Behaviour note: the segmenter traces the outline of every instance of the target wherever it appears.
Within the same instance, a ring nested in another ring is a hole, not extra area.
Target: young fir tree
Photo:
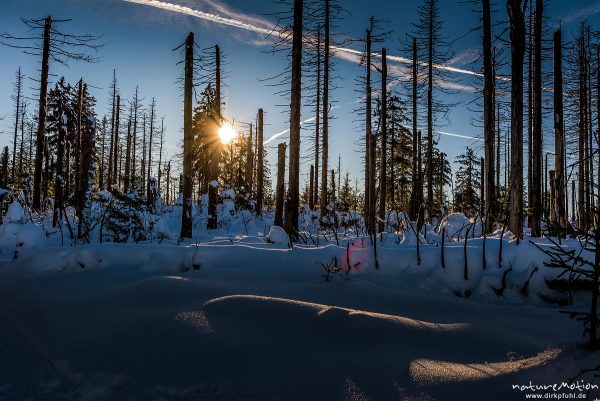
[[[472,148],[467,147],[466,152],[456,157],[455,163],[459,165],[456,175],[455,200],[455,209],[470,217],[474,216],[478,213],[480,204],[480,198],[478,189],[480,181],[480,159],[475,154]]]

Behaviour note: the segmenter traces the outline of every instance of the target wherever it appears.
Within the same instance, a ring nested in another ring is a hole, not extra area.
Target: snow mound
[[[6,213],[3,219],[4,224],[11,223],[22,224],[25,220],[25,214],[24,210],[20,204],[16,199],[10,204]]]
[[[271,226],[269,232],[269,241],[270,243],[279,244],[288,244],[289,242],[289,238],[287,234],[283,228],[279,226]]]

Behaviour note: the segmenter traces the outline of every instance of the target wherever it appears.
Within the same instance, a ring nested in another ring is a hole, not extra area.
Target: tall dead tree
[[[45,129],[47,109],[47,92],[49,69],[50,47],[50,41],[52,22],[52,17],[48,16],[45,20],[43,39],[42,63],[38,112],[38,125],[36,139],[36,152],[34,170],[34,183],[32,205],[32,210],[40,210],[41,206],[40,200],[41,196],[42,166],[44,153],[45,133]]]
[[[381,147],[380,170],[379,183],[380,187],[379,218],[380,232],[384,232],[386,217],[387,183],[388,182],[387,173],[387,137],[388,133],[387,126],[387,78],[388,74],[387,61],[387,48],[382,48],[381,87],[381,122],[380,127]]]
[[[152,164],[153,138],[154,129],[155,113],[155,100],[156,99],[152,98],[150,110],[149,135],[148,145],[147,162],[147,179],[146,186],[147,198],[149,203],[148,206],[152,206],[150,203],[153,197],[151,195],[152,187],[151,189],[152,168],[151,170]]]
[[[283,217],[284,197],[285,185],[284,181],[285,177],[285,162],[286,144],[282,143],[278,145],[277,183],[276,188],[275,213],[274,225],[281,226],[283,225]]]
[[[366,176],[365,187],[365,213],[367,232],[371,235],[375,234],[375,225],[376,211],[375,213],[376,195],[375,187],[376,181],[376,143],[372,127],[372,95],[371,78],[372,56],[372,33],[374,20],[371,16],[369,28],[366,31],[366,41],[365,66],[366,70],[365,91],[365,131],[366,159],[365,172]]]
[[[330,68],[330,46],[331,38],[330,33],[331,13],[330,0],[324,0],[324,4],[325,8],[324,12],[325,20],[324,27],[323,84],[323,123],[322,135],[323,139],[322,144],[322,161],[321,170],[322,174],[321,181],[321,215],[324,216],[326,211],[328,186],[327,183],[328,158],[329,154],[329,112],[330,104],[329,100]]]
[[[553,196],[555,209],[554,209],[555,220],[552,222],[562,228],[566,228],[567,224],[567,220],[565,214],[565,195],[566,191],[565,184],[564,148],[565,144],[564,125],[563,86],[562,59],[562,36],[560,28],[554,34],[553,40],[554,44],[554,59],[553,63],[554,67],[554,146],[555,180],[553,188],[555,192]]]
[[[181,238],[192,238],[192,206],[193,152],[192,109],[193,83],[194,55],[194,33],[189,33],[185,43],[185,53],[184,90],[184,138],[183,161],[183,199],[181,232],[180,234]]]
[[[416,150],[419,148],[418,135],[417,104],[418,106],[418,74],[417,47],[416,38],[413,38],[412,43],[412,151],[412,167],[411,171],[412,179],[411,204],[411,209],[410,213],[413,220],[416,220],[422,200],[422,188],[420,185],[420,176],[418,173],[418,158]]]
[[[316,59],[316,69],[317,67],[316,78],[315,127],[314,151],[315,155],[314,170],[311,185],[313,189],[310,200],[311,210],[318,204],[319,194],[319,166],[321,154],[320,155],[321,129],[321,78],[322,67],[321,58],[322,51],[321,36],[321,28],[317,27],[317,34]],[[321,197],[322,201],[321,212],[324,216],[325,198]]]
[[[16,174],[16,160],[19,124],[19,120],[21,116],[21,110],[23,81],[24,77],[20,67],[19,67],[16,74],[16,80],[14,90],[14,94],[13,98],[15,102],[15,122],[13,142],[12,162],[11,169],[11,182],[14,187],[15,184]]]
[[[264,197],[264,113],[262,107],[258,112],[257,143],[258,147],[257,162],[257,193],[256,208],[255,212],[257,216],[262,216],[262,212]]]
[[[490,0],[482,0],[483,8],[483,53],[484,75],[484,87],[483,91],[484,101],[484,147],[485,158],[482,164],[485,175],[484,179],[485,187],[485,207],[482,215],[486,220],[486,230],[489,232],[493,231],[493,224],[496,214],[495,199],[496,201],[494,150],[495,139],[494,124],[494,95],[495,82],[492,52],[492,36],[491,9]]]
[[[289,173],[287,203],[285,213],[285,228],[288,233],[293,239],[297,239],[298,219],[300,172],[300,140],[301,118],[301,90],[302,74],[303,22],[303,0],[294,0],[294,7],[292,36],[292,58],[290,103],[290,132]]]
[[[250,124],[250,128],[246,153],[245,181],[249,192],[252,192],[253,186],[253,166],[254,162],[253,141],[253,124]]]
[[[532,130],[531,183],[530,199],[531,219],[532,235],[536,237],[541,236],[541,231],[540,222],[543,209],[542,194],[542,129],[542,34],[543,0],[536,0],[533,44],[534,44],[533,85],[533,116],[532,120],[533,124]]]
[[[518,238],[522,238],[523,226],[523,69],[525,49],[525,28],[524,13],[522,7],[522,0],[507,0],[507,9],[510,20],[510,35],[512,60],[511,65],[511,152],[509,226],[512,233]]]
[[[111,105],[111,125],[109,147],[108,172],[106,186],[110,190],[114,181],[113,161],[115,152],[116,144],[115,139],[115,128],[117,103],[117,85],[116,70],[113,70],[113,77],[110,88],[112,93],[111,94],[112,98]]]
[[[65,148],[67,125],[67,117],[64,109],[66,105],[62,104],[62,99],[61,99],[58,112],[60,117],[58,132],[56,172],[55,179],[55,194],[52,226],[55,227],[62,221],[64,204],[64,180],[65,182],[64,171]]]
[[[119,139],[120,117],[120,95],[117,95],[116,100],[115,122],[114,125],[113,151],[112,162],[112,175],[111,173],[112,180],[111,187],[119,184],[118,168],[119,152]]]
[[[83,81],[81,78],[78,83],[77,97],[76,122],[75,138],[74,145],[73,156],[75,161],[74,168],[74,190],[75,194],[79,194],[80,174],[81,152],[81,135],[82,125],[83,103]],[[78,203],[80,197],[76,197],[76,209],[79,210],[80,206]]]
[[[124,192],[128,193],[130,188],[131,174],[131,162],[132,140],[132,118],[130,114],[127,132],[126,143],[124,177]]]

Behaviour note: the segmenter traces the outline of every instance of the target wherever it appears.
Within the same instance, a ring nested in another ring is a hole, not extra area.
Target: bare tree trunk
[[[146,189],[148,204],[149,207],[154,203],[152,198],[151,191],[150,181],[152,177],[151,173],[152,161],[153,139],[154,124],[155,114],[155,99],[153,98],[151,103],[149,135],[148,147],[147,166],[147,172]]]
[[[56,165],[55,188],[53,220],[52,226],[55,227],[59,224],[59,220],[62,221],[63,216],[62,212],[64,205],[64,199],[63,201],[64,194],[63,183],[65,178],[64,175],[64,165],[66,134],[66,116],[63,109],[65,105],[61,104],[59,112],[60,118],[57,147],[57,160]]]
[[[116,74],[116,70],[113,70],[113,76],[112,87],[113,91],[112,96],[111,126],[111,131],[109,155],[107,181],[106,185],[110,191],[112,188],[115,171],[114,173],[113,169],[113,160],[115,152],[116,142],[114,138],[115,130],[115,117],[116,109],[117,91]]]
[[[391,124],[391,135],[390,158],[390,203],[391,201],[390,209],[392,212],[396,211],[396,186],[395,157],[396,137],[395,139],[396,131],[395,119],[396,118],[392,117]],[[404,192],[404,190],[401,191]]]
[[[158,185],[157,187],[159,195],[161,190],[162,166],[162,158],[164,142],[164,116],[161,120],[161,125],[160,142],[159,151],[158,172]]]
[[[130,187],[130,183],[131,179],[130,177],[131,169],[130,171],[131,159],[131,154],[132,136],[131,127],[132,123],[130,117],[128,124],[127,136],[126,143],[126,155],[125,159],[124,180],[124,192],[128,194]]]
[[[292,67],[290,119],[290,150],[289,173],[287,205],[285,212],[286,216],[285,221],[285,228],[288,233],[293,239],[297,239],[298,221],[299,193],[300,159],[300,137],[301,105],[302,54],[303,16],[303,0],[294,0],[294,11],[292,59]]]
[[[246,156],[246,176],[245,178],[248,189],[251,192],[253,188],[253,165],[254,161],[253,146],[253,126],[254,125],[250,124],[250,132],[248,140],[248,144]]]
[[[583,37],[582,37],[578,44],[579,46],[579,66],[580,70],[579,85],[579,133],[578,174],[578,224],[580,228],[584,230],[587,227],[585,203],[585,170],[586,132],[586,116],[587,114],[585,105],[587,89],[586,90],[585,64],[584,55],[585,51]]]
[[[379,215],[379,231],[383,233],[386,219],[387,181],[387,73],[387,49],[383,48],[382,51],[382,76],[381,89],[382,93],[381,110],[381,151],[380,174],[379,180],[380,190]]]
[[[120,114],[120,95],[117,95],[116,100],[115,122],[114,129],[113,147],[112,166],[112,181],[111,186],[116,184],[117,186],[119,180],[118,173],[119,141]]]
[[[262,216],[262,212],[264,197],[264,113],[262,107],[258,112],[258,122],[257,143],[258,147],[257,164],[257,193],[256,208],[255,212],[257,216]]]
[[[34,168],[34,182],[32,206],[32,210],[40,210],[41,206],[41,191],[42,171],[44,152],[47,104],[47,92],[49,68],[50,46],[50,40],[52,19],[49,15],[45,20],[42,57],[42,64],[40,84],[38,115],[38,125],[36,139],[36,152]]]
[[[510,20],[511,53],[512,57],[511,70],[511,163],[510,186],[510,209],[509,226],[511,231],[517,238],[521,238],[523,233],[523,142],[523,64],[525,49],[525,29],[524,14],[521,6],[522,0],[507,0],[507,9]]]
[[[422,189],[419,185],[419,179],[417,162],[418,158],[417,150],[420,146],[418,141],[417,114],[417,90],[418,76],[417,49],[416,38],[413,38],[412,49],[412,100],[412,169],[411,219],[416,220],[418,214],[421,201],[421,196],[418,195],[418,192],[422,193]]]
[[[433,48],[434,44],[433,40],[434,22],[434,9],[433,5],[429,7],[430,14],[429,15],[428,56],[428,77],[427,100],[427,107],[428,111],[427,120],[428,140],[427,147],[427,179],[428,183],[427,188],[427,209],[431,214],[433,202],[433,121]]]
[[[496,212],[495,201],[496,197],[495,180],[495,176],[494,145],[495,141],[494,128],[494,91],[495,81],[492,54],[491,11],[490,0],[483,0],[483,51],[484,73],[484,135],[485,159],[482,165],[485,172],[485,204],[481,217],[486,219],[486,230],[492,233]]]
[[[321,139],[320,135],[321,125],[321,67],[321,30],[320,27],[317,31],[317,65],[316,100],[315,129],[315,161],[314,168],[313,181],[310,186],[314,186],[310,201],[310,207],[312,211],[314,208],[318,203],[320,187],[319,186],[319,176],[320,172],[319,168],[320,164],[320,145]],[[324,215],[324,210],[325,204],[321,202],[323,204],[321,210],[322,215]]]
[[[286,147],[285,143],[278,144],[278,162],[277,166],[278,168],[277,179],[276,194],[275,215],[274,224],[278,226],[283,226],[283,217],[284,197],[285,185],[284,181],[285,169],[285,157]],[[310,169],[312,170],[314,174],[314,170]]]
[[[142,132],[143,130],[142,149],[141,172],[140,193],[143,193],[146,187],[145,181],[146,183],[146,115],[144,112],[142,120],[143,127]],[[185,114],[184,116],[184,122],[185,120]],[[185,99],[184,104],[185,106]],[[185,139],[185,132],[184,137]],[[185,88],[184,91],[185,94]]]
[[[194,33],[189,33],[185,46],[185,61],[184,84],[184,138],[183,161],[183,184],[182,211],[181,238],[192,238],[192,190],[193,156],[192,107],[193,85],[194,51]]]
[[[533,112],[532,147],[532,172],[530,198],[531,220],[532,235],[535,237],[541,236],[541,231],[540,222],[543,209],[542,192],[542,143],[543,139],[542,134],[542,73],[542,29],[543,7],[543,0],[536,0],[534,35],[534,53]]]
[[[133,111],[133,119],[132,142],[131,169],[130,170],[130,188],[135,189],[136,164],[137,148],[137,137],[138,115],[139,102],[138,97],[138,87],[136,86],[134,98]]]
[[[94,122],[90,129],[83,130],[80,142],[81,151],[80,154],[80,171],[79,176],[80,182],[78,185],[79,190],[78,195],[78,202],[79,206],[78,213],[78,238],[81,238],[84,234],[88,232],[88,225],[86,209],[91,207],[90,202],[91,198],[87,195],[91,190],[90,186],[92,183],[93,176],[94,144],[96,132],[96,125]],[[87,86],[84,86],[83,91],[87,94]],[[86,127],[90,127],[91,122],[87,121]]]
[[[325,215],[327,203],[328,203],[327,195],[328,179],[327,175],[328,167],[329,145],[329,92],[330,70],[330,0],[324,0],[325,11],[324,38],[323,92],[323,126],[322,135],[323,139],[322,148],[322,164],[321,169],[322,173],[321,182],[321,216]]]
[[[309,192],[308,197],[309,207],[311,211],[314,210],[314,205],[315,207],[314,200],[314,196],[315,170],[314,165],[310,164],[309,185]]]
[[[366,122],[367,168],[368,174],[368,185],[365,193],[368,197],[366,216],[367,228],[369,235],[373,235],[376,229],[375,225],[376,215],[376,176],[375,172],[376,156],[376,142],[372,127],[372,98],[371,75],[371,62],[372,56],[371,51],[373,18],[371,18],[371,25],[367,32],[366,57],[366,112],[365,110]]]
[[[20,111],[21,101],[22,85],[23,75],[21,71],[21,67],[19,67],[16,75],[17,81],[15,85],[17,91],[15,100],[16,102],[15,123],[13,143],[12,165],[11,178],[11,182],[13,186],[15,185],[16,167],[16,158],[17,140],[19,125]]]

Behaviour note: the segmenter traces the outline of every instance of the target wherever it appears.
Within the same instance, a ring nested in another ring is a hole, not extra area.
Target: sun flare
[[[234,138],[236,134],[234,128],[231,124],[227,123],[226,123],[220,127],[218,131],[219,136],[222,144],[227,144],[231,142]]]

